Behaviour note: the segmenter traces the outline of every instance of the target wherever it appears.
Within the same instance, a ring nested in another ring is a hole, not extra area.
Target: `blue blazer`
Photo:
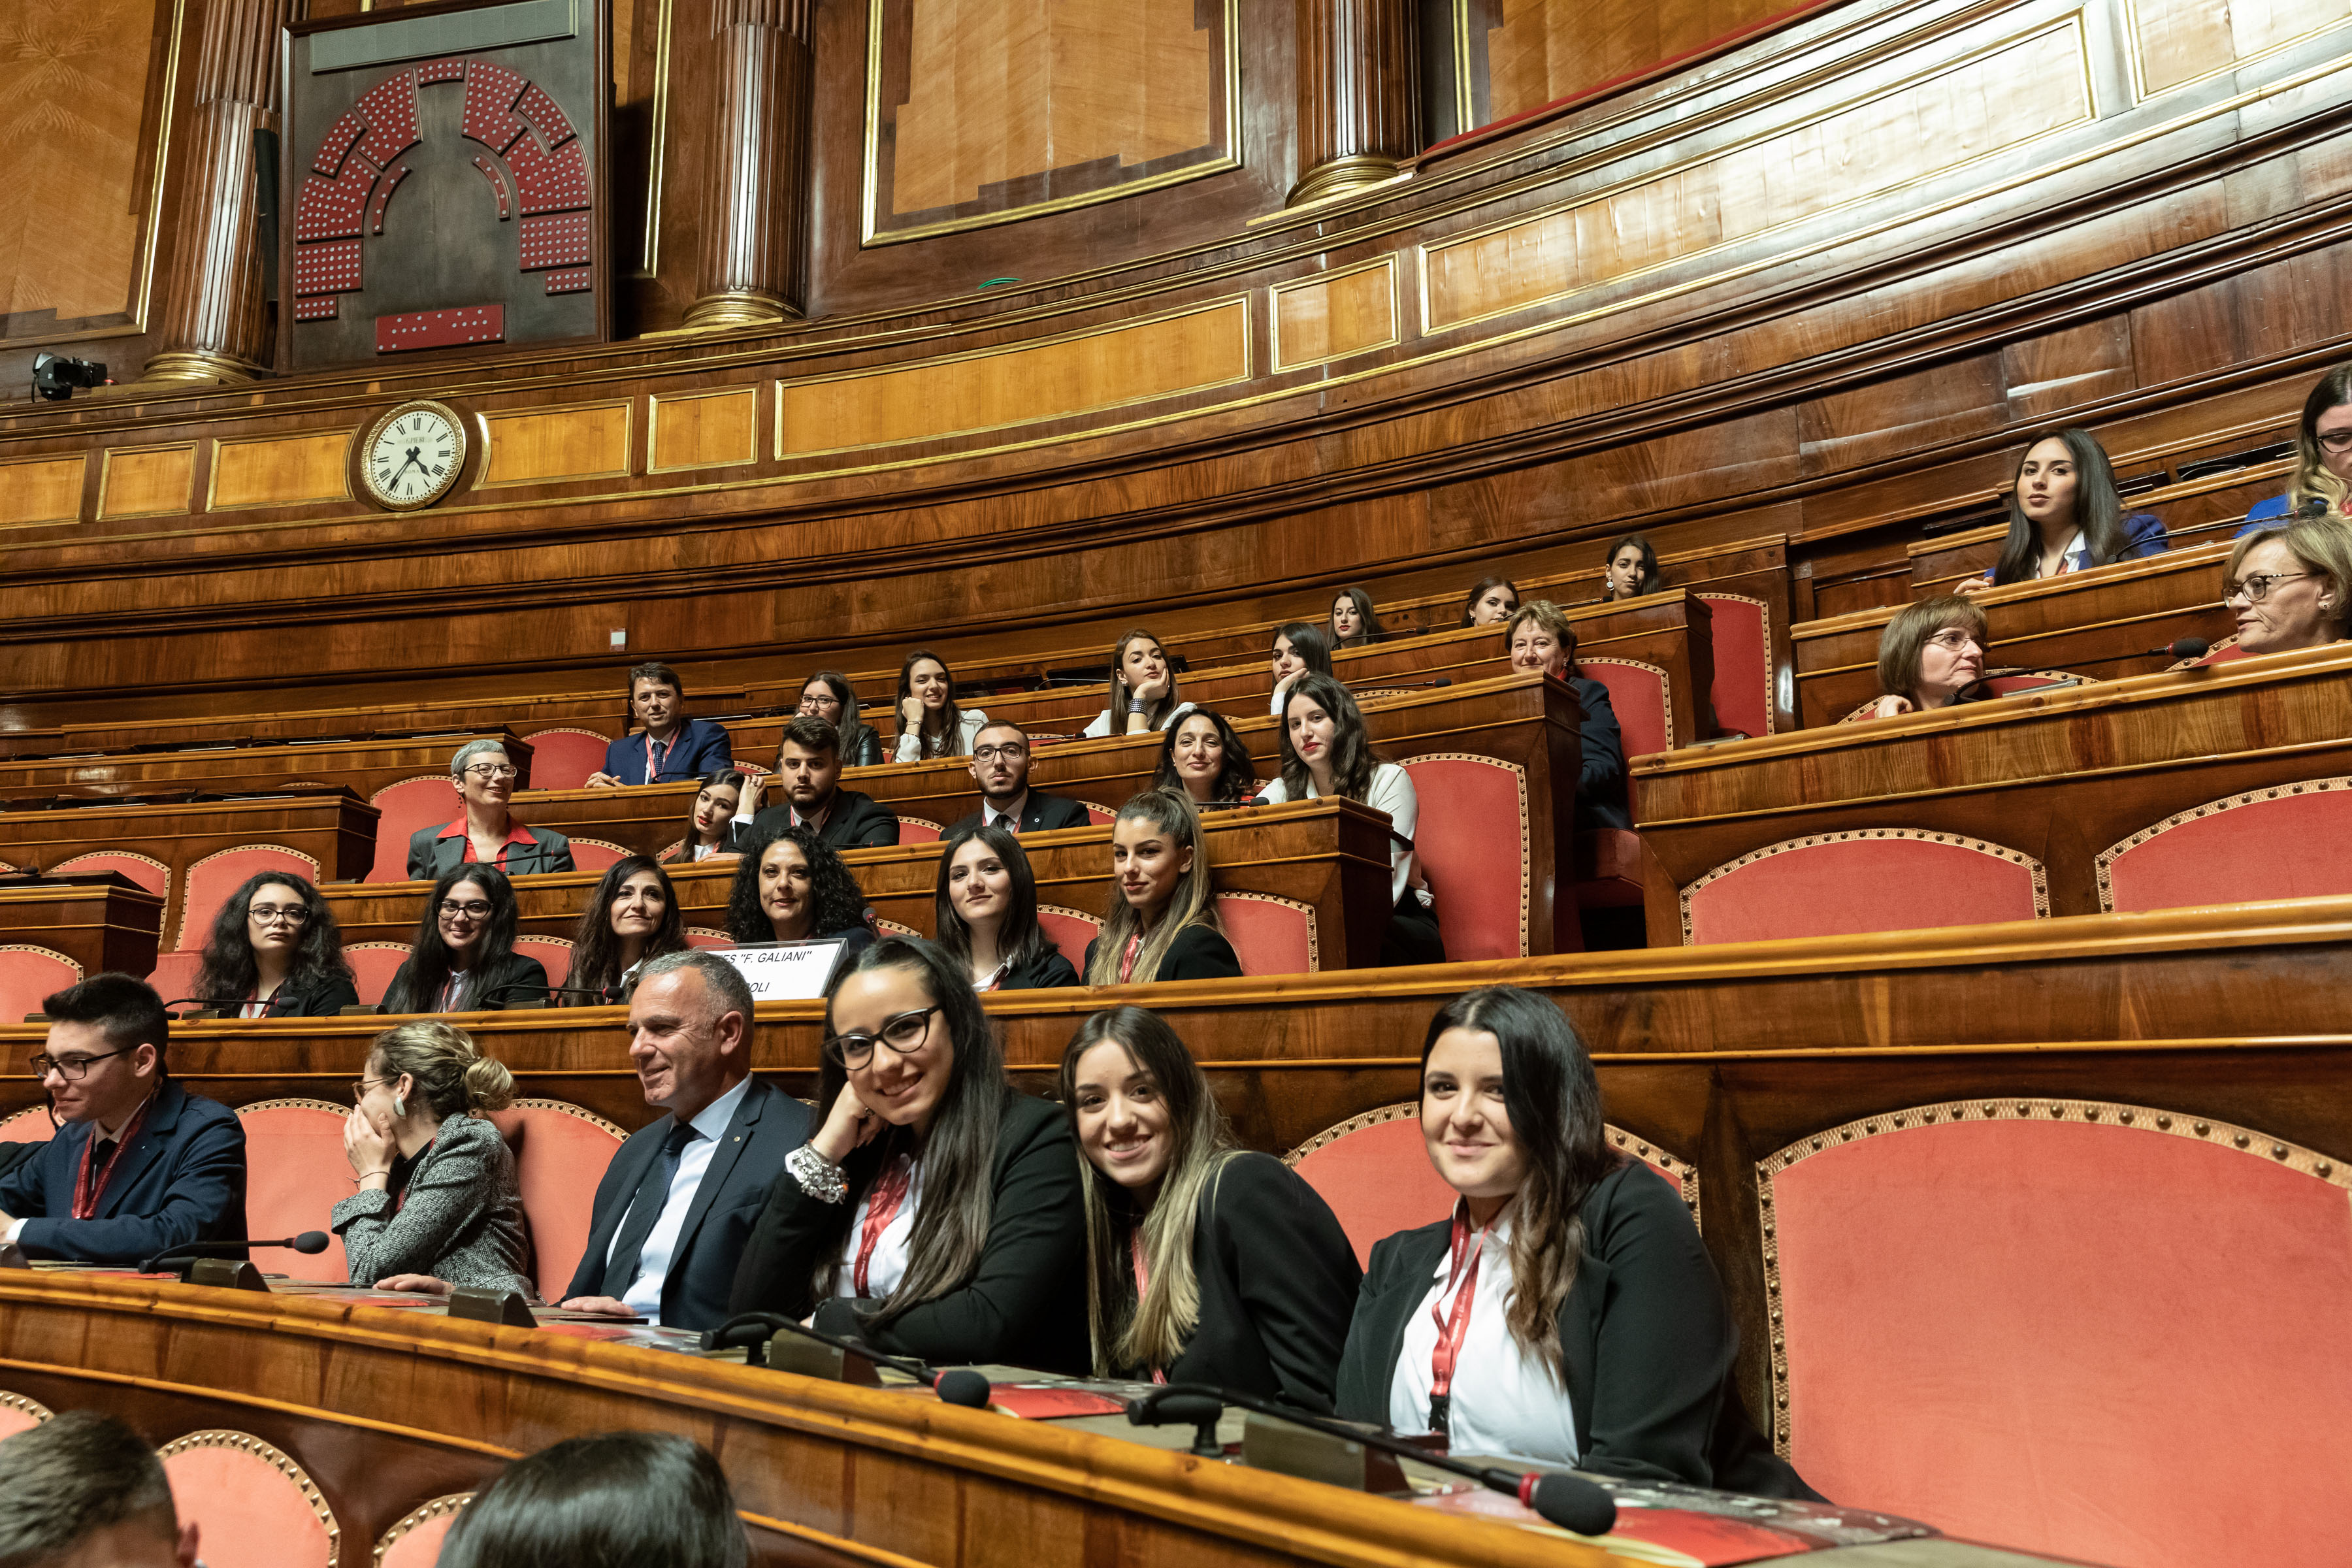
[[[610,742],[603,771],[626,784],[689,781],[732,764],[731,745],[726,731],[715,721],[689,717],[663,756],[656,778],[646,778],[646,742],[641,731]]]
[[[2119,563],[2165,552],[2169,547],[2168,536],[2160,520],[2148,512],[2130,512],[2119,519],[2126,543],[2116,559]],[[2086,545],[2069,552],[2069,571],[2087,570],[2092,565]],[[1994,579],[1997,567],[1986,569],[1983,577],[1989,582]]]
[[[2245,523],[2234,536],[2240,538],[2269,529],[2284,526],[2292,520],[2292,507],[2288,495],[2279,495],[2257,502],[2247,511]]]
[[[164,1079],[132,1143],[124,1151],[90,1220],[71,1218],[77,1174],[93,1128],[89,1122],[68,1123],[34,1155],[0,1178],[0,1212],[26,1220],[18,1242],[29,1258],[74,1260],[104,1265],[133,1265],[167,1247],[195,1240],[240,1240],[246,1233],[246,1139],[236,1114],[215,1101],[190,1095],[173,1080]]]
[[[813,1131],[807,1106],[756,1077],[751,1081],[697,1189],[663,1285],[659,1321],[665,1326],[700,1331],[725,1323],[737,1266],[787,1155],[807,1140]],[[633,1134],[614,1156],[596,1190],[586,1250],[563,1299],[601,1294],[608,1252],[639,1184],[662,1149],[676,1119],[667,1114]]]

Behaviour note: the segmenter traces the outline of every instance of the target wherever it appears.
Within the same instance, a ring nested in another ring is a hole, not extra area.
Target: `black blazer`
[[[854,733],[845,733],[841,742],[840,760],[844,767],[880,765],[884,761],[883,742],[877,731],[861,721],[857,722]],[[836,726],[837,731],[845,730],[845,726]]]
[[[445,825],[424,827],[411,837],[406,868],[410,879],[431,880],[466,862],[467,840],[462,832],[442,838]],[[530,847],[513,845],[499,866],[509,876],[575,870],[575,865],[566,837],[552,831],[515,824],[525,828],[534,841]]]
[[[862,792],[842,789],[835,792],[835,803],[818,837],[824,843],[837,849],[896,846],[900,841],[898,818]],[[761,810],[751,819],[754,833],[782,833],[792,826],[792,809],[788,804]]]
[[[796,1099],[754,1077],[729,1122],[687,1212],[662,1287],[660,1322],[666,1326],[698,1331],[717,1328],[725,1322],[737,1265],[785,1157],[807,1139],[811,1130],[809,1110]],[[586,1249],[563,1299],[601,1295],[608,1252],[640,1184],[661,1151],[676,1119],[667,1114],[633,1134],[614,1155],[596,1190]]]
[[[1598,681],[1571,674],[1567,682],[1578,694],[1582,711],[1580,736],[1582,763],[1575,805],[1575,826],[1581,830],[1601,827],[1631,829],[1633,825],[1627,805],[1627,768],[1621,730],[1606,689]]]
[[[1191,1253],[1200,1291],[1200,1319],[1180,1358],[1164,1371],[1170,1382],[1202,1382],[1258,1394],[1318,1413],[1330,1413],[1340,1352],[1362,1276],[1352,1246],[1325,1201],[1275,1155],[1245,1152],[1232,1158],[1201,1194]],[[1109,1318],[1124,1324],[1137,1301],[1131,1268],[1119,1270],[1125,1296]],[[1118,1368],[1116,1375],[1149,1379],[1149,1368]]]
[[[1027,833],[1090,826],[1091,818],[1085,806],[1076,801],[1032,789],[1028,792],[1018,820],[1020,832]],[[958,820],[948,828],[941,837],[951,837],[962,831],[981,827],[985,813],[983,809]]]
[[[289,978],[271,998],[271,1006],[265,1017],[325,1017],[337,1016],[344,1006],[356,1005],[360,1001],[354,982],[348,973],[330,973]],[[246,1005],[247,997],[224,995],[213,998],[210,1005],[226,1009],[232,1017]]]
[[[1194,923],[1180,931],[1150,981],[1166,981],[1216,977],[1240,977],[1244,973],[1232,944],[1223,933],[1202,923]],[[1094,957],[1102,939],[1098,937],[1088,943],[1083,973],[1092,973]]]
[[[840,1258],[858,1197],[875,1181],[882,1164],[882,1141],[853,1153],[845,1167],[850,1194],[836,1205],[806,1194],[789,1170],[775,1178],[738,1269],[729,1311],[771,1310],[804,1318],[814,1307],[815,1327],[838,1335],[856,1335],[887,1352],[915,1356],[937,1365],[997,1363],[1084,1374],[1091,1363],[1086,1301],[1086,1225],[1073,1133],[1060,1106],[1007,1088],[993,1170],[991,1222],[976,1271],[963,1285],[908,1309],[885,1327],[869,1327],[866,1320],[877,1304],[838,1296],[815,1300],[812,1284],[819,1263]],[[927,1186],[926,1203],[943,1195]]]
[[[1078,973],[1059,951],[1049,946],[1043,957],[1030,963],[1015,967],[999,983],[999,991],[1006,991],[1080,986],[1083,983]]]
[[[511,952],[488,967],[468,998],[467,1012],[500,1010],[548,999],[546,993],[550,983],[544,967],[537,958]],[[385,992],[386,1002],[379,1005],[378,1013],[390,1010],[390,998],[397,994],[409,979],[415,961],[413,953],[400,967]]]
[[[1737,1342],[1717,1277],[1683,1201],[1653,1172],[1629,1158],[1596,1186],[1584,1206],[1585,1247],[1573,1286],[1559,1312],[1559,1329],[1579,1449],[1577,1469],[1625,1479],[1674,1481],[1753,1495],[1820,1500],[1750,1424],[1733,1380]],[[1390,1237],[1374,1246],[1339,1372],[1338,1415],[1387,1426],[1392,1381],[1408,1321],[1423,1300],[1448,1255],[1451,1219]]]
[[[95,1128],[89,1122],[68,1123],[0,1180],[0,1211],[25,1221],[19,1241],[32,1258],[74,1260],[100,1265],[134,1265],[165,1247],[198,1240],[235,1240],[246,1236],[247,1149],[244,1131],[236,1112],[213,1100],[190,1094],[168,1078],[158,1086],[137,1136],[123,1152],[90,1220],[70,1217],[80,1160]]]

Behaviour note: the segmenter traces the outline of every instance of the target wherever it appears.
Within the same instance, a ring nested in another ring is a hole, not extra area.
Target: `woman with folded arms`
[[[2015,471],[2008,504],[2009,533],[1994,567],[1982,576],[1964,578],[1956,585],[1958,593],[1972,595],[1996,586],[2043,578],[2158,553],[2169,547],[2163,524],[2150,512],[2124,512],[2108,456],[2088,431],[2068,426],[2030,443]]]
[[[954,679],[943,661],[927,649],[916,649],[906,657],[898,688],[898,731],[893,760],[903,763],[943,756],[969,756],[979,730],[985,725],[988,717],[982,710],[962,710],[956,702]]]
[[[859,701],[846,676],[836,670],[820,670],[811,677],[803,689],[796,713],[819,718],[835,726],[839,739],[838,755],[843,767],[877,765],[884,761],[884,750],[879,734],[859,718]]]
[[[1083,1374],[1089,1362],[1085,1315],[1085,1223],[1075,1145],[1063,1110],[1007,1084],[1001,1047],[967,976],[933,943],[891,936],[868,948],[833,984],[826,1007],[815,1136],[790,1155],[770,1191],[736,1273],[730,1311],[773,1311],[934,1364],[1001,1363]]]
[[[1736,1337],[1717,1276],[1680,1194],[1646,1166],[1607,1147],[1599,1088],[1584,1045],[1554,1002],[1533,992],[1501,985],[1460,994],[1435,1014],[1422,1047],[1421,1125],[1430,1163],[1457,1197],[1452,1217],[1376,1243],[1340,1362],[1337,1406],[1340,1417],[1444,1436],[1453,1451],[1551,1461],[1608,1478],[1682,1483],[1760,1496],[1819,1500],[1759,1434],[1743,1411],[1735,1377]]]
[[[939,946],[980,992],[1076,986],[1080,984],[1076,972],[1039,925],[1034,872],[1016,836],[1000,826],[982,826],[953,835],[944,848],[935,889],[935,929]]]
[[[584,911],[573,937],[572,956],[562,1003],[574,1006],[625,1002],[634,989],[636,972],[645,960],[688,948],[682,916],[670,879],[658,864],[644,856],[628,856],[605,870]]]
[[[1181,719],[1168,732],[1152,788],[1185,793],[1198,811],[1228,807],[1254,799],[1258,790],[1252,758],[1229,722],[1220,715],[1198,709]]]
[[[845,955],[853,956],[874,939],[866,921],[865,898],[838,853],[805,827],[793,827],[753,839],[746,846],[730,889],[727,922],[730,938],[740,945],[766,944],[845,936]]]
[[[657,858],[663,863],[693,863],[709,858],[739,854],[739,840],[748,826],[736,819],[746,781],[740,773],[730,766],[703,775],[681,838],[663,849]]]
[[[1178,718],[1193,710],[1194,704],[1179,701],[1177,679],[1172,665],[1155,636],[1138,628],[1126,633],[1115,647],[1110,662],[1108,705],[1082,732],[1087,737],[1106,737],[1115,733],[1139,733],[1164,730]]]
[[[378,1010],[383,1013],[441,1013],[492,1010],[546,1001],[549,981],[543,965],[536,959],[512,951],[520,922],[517,902],[509,879],[494,866],[465,865],[442,874],[426,900],[409,955],[397,971]]]
[[[1113,827],[1113,885],[1101,934],[1087,945],[1083,970],[1087,985],[1105,985],[1210,977],[1239,977],[1243,969],[1214,913],[1213,877],[1202,842],[1200,821],[1188,795],[1157,788],[1136,795],[1122,806]]]
[[[1287,692],[1301,676],[1309,673],[1332,674],[1330,649],[1325,633],[1303,622],[1293,622],[1278,629],[1274,639],[1271,664],[1274,684],[1269,710],[1274,717],[1280,717]]]
[[[267,871],[255,875],[233,893],[217,913],[194,987],[196,995],[243,1018],[333,1016],[359,1001],[352,973],[342,954],[340,928],[331,907],[309,880],[286,872]]]
[[[2321,646],[2352,636],[2347,621],[2352,604],[2352,524],[2336,516],[2295,521],[2237,541],[2225,574],[2226,605],[2237,618],[2239,651],[2247,655],[2278,653]]]
[[[1480,580],[1466,595],[1460,625],[1465,626],[1503,625],[1518,606],[1519,595],[1515,584],[1506,578],[1491,576]]]
[[[1984,677],[1990,631],[1983,612],[1966,597],[1946,596],[1916,602],[1895,614],[1883,633],[1876,668],[1883,694],[1871,716],[1880,718],[1944,708],[1967,699],[1963,696]]]
[[[1362,587],[1349,586],[1339,591],[1331,606],[1327,634],[1329,645],[1333,649],[1375,644],[1384,636],[1371,595]]]
[[[333,1205],[331,1226],[343,1242],[352,1286],[445,1294],[452,1285],[515,1291],[533,1300],[515,1161],[499,1132],[483,1115],[512,1104],[512,1081],[506,1067],[480,1055],[466,1033],[438,1021],[417,1020],[386,1030],[372,1043],[345,1128],[344,1144],[358,1191]]]
[[[1633,827],[1626,799],[1627,774],[1622,736],[1606,688],[1578,672],[1575,661],[1577,641],[1572,624],[1555,603],[1539,599],[1521,606],[1509,620],[1506,636],[1515,670],[1538,671],[1566,682],[1577,694],[1582,714],[1580,728],[1581,763],[1575,810],[1576,825],[1581,829]]]
[[[1175,1032],[1154,1013],[1129,1005],[1097,1013],[1084,1022],[1064,1053],[1057,1099],[1067,1110],[1081,1154],[1088,1266],[1087,1300],[1095,1376],[1205,1383],[1255,1394],[1318,1413],[1329,1413],[1337,1368],[1361,1276],[1351,1243],[1325,1201],[1278,1158],[1238,1149],[1202,1073]]]
[[[1419,825],[1417,794],[1409,773],[1401,765],[1381,760],[1371,746],[1360,709],[1345,687],[1327,674],[1303,676],[1290,693],[1280,732],[1281,775],[1260,793],[1266,803],[1345,796],[1388,814],[1391,819],[1391,916],[1383,936],[1381,961],[1383,967],[1444,962],[1438,923],[1412,842]]]
[[[1601,599],[1605,602],[1635,597],[1660,591],[1664,586],[1654,549],[1644,535],[1631,532],[1612,542],[1605,560]]]

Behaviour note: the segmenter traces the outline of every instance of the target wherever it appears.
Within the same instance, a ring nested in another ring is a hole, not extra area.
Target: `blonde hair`
[[[2226,580],[2237,581],[2242,560],[2252,548],[2273,539],[2283,543],[2303,566],[2326,577],[2337,601],[2326,616],[2335,638],[2341,639],[2352,629],[2352,525],[2335,514],[2314,519],[2295,519],[2279,527],[2263,529],[2237,540],[2225,572]]]
[[[1221,931],[1213,904],[1213,882],[1196,808],[1182,790],[1155,789],[1138,794],[1120,808],[1117,820],[1137,819],[1148,821],[1180,845],[1193,851],[1192,866],[1181,875],[1162,917],[1145,937],[1129,983],[1140,984],[1155,979],[1160,965],[1182,929],[1196,924]],[[1118,971],[1124,947],[1142,927],[1139,914],[1115,885],[1111,889],[1108,912],[1085,978],[1088,985],[1121,984]]]
[[[513,1102],[513,1081],[508,1069],[497,1060],[482,1056],[466,1032],[436,1019],[418,1019],[394,1026],[377,1037],[370,1046],[369,1061],[382,1063],[381,1077],[408,1076],[426,1105],[443,1120],[459,1114],[503,1110]]]
[[[2287,494],[2291,510],[2299,510],[2308,500],[2321,500],[2331,511],[2341,512],[2347,502],[2347,484],[2327,468],[2316,433],[2316,420],[2331,409],[2352,402],[2352,363],[2336,365],[2322,376],[2306,398],[2297,429],[2297,465]]]

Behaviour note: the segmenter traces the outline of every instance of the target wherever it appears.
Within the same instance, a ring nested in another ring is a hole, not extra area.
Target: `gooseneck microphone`
[[[1213,1426],[1223,1405],[1231,1405],[1456,1474],[1513,1497],[1551,1524],[1584,1536],[1605,1535],[1613,1528],[1618,1511],[1614,1499],[1604,1488],[1581,1476],[1567,1472],[1522,1472],[1498,1468],[1483,1468],[1431,1453],[1412,1443],[1237,1391],[1203,1384],[1178,1383],[1163,1385],[1128,1404],[1129,1420],[1136,1425],[1188,1424]]]
[[[206,1258],[236,1257],[251,1247],[283,1248],[311,1256],[325,1251],[331,1239],[326,1232],[312,1230],[284,1239],[231,1239],[187,1242],[165,1248],[143,1261],[139,1267],[138,1273],[156,1273],[160,1265],[175,1259],[187,1260]]]
[[[2182,637],[2164,647],[2146,650],[2147,657],[2168,657],[2177,659],[2200,658],[2210,653],[2211,646],[2207,640],[2194,637]]]
[[[781,1313],[753,1312],[736,1315],[716,1330],[704,1331],[700,1347],[707,1352],[741,1346],[757,1356],[763,1342],[776,1331],[801,1335],[824,1345],[908,1373],[932,1387],[942,1402],[977,1410],[988,1406],[991,1387],[986,1376],[965,1367],[936,1370],[922,1362],[881,1352],[858,1340],[837,1337]],[[751,1364],[764,1364],[747,1357]]]

